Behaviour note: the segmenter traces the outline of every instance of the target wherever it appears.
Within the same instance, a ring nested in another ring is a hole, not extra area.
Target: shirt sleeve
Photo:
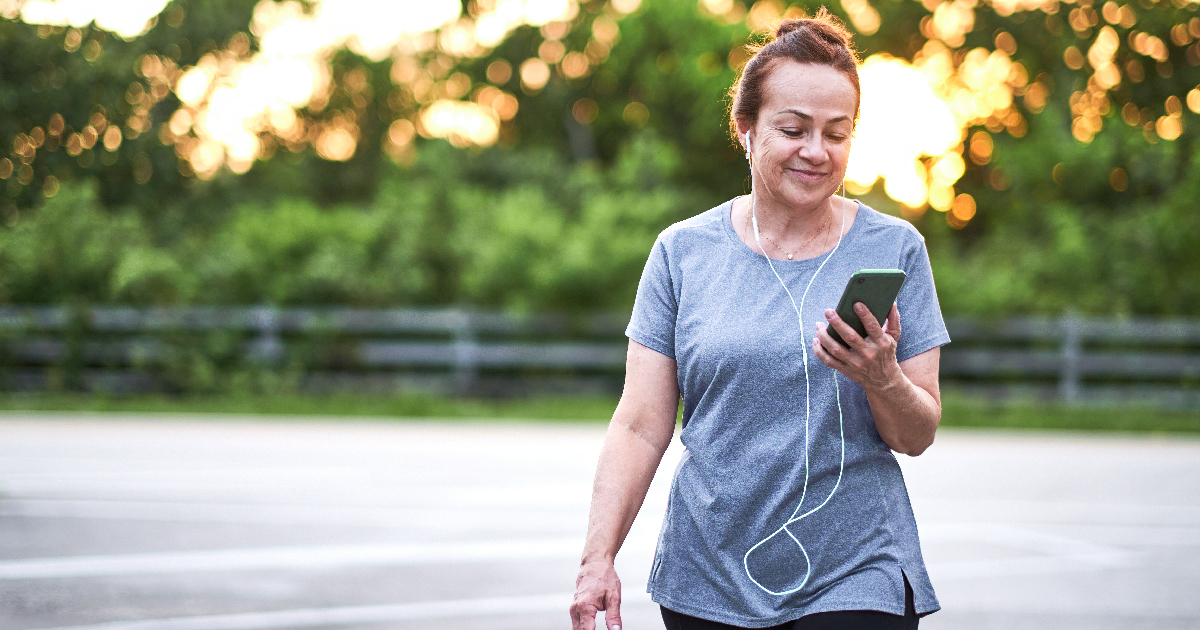
[[[675,360],[675,331],[678,309],[678,298],[665,243],[661,234],[651,252],[640,279],[632,315],[625,335],[640,344]]]
[[[950,339],[941,312],[927,250],[923,239],[914,233],[912,241],[902,254],[901,265],[908,278],[897,299],[897,304],[901,320],[901,333],[897,349],[897,360],[901,362],[934,348],[949,343]]]

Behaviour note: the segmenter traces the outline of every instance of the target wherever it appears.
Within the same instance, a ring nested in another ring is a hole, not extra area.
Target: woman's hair
[[[838,19],[822,7],[815,17],[783,20],[776,30],[774,39],[764,45],[747,47],[752,55],[744,67],[738,80],[731,89],[731,104],[730,121],[732,134],[737,139],[737,124],[739,120],[752,125],[756,123],[764,99],[763,86],[777,60],[789,60],[806,64],[827,65],[841,72],[850,80],[856,92],[855,122],[858,116],[861,93],[858,71],[860,59],[851,41],[851,35]]]

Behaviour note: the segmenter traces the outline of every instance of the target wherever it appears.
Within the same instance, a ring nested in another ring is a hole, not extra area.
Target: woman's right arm
[[[594,482],[588,528],[574,600],[570,610],[573,630],[594,630],[596,611],[605,610],[608,630],[619,630],[621,593],[620,583],[614,567],[615,557],[626,536],[643,501],[658,465],[673,436],[679,398],[675,360],[630,340],[628,351],[624,390],[609,426],[601,453]]]

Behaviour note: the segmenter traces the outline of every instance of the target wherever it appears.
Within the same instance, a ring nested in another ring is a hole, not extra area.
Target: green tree
[[[252,45],[246,31],[255,2],[251,0],[172,0],[147,33],[128,41],[92,25],[79,28],[27,24],[13,18],[0,18],[0,137],[12,153],[0,157],[0,172],[7,195],[0,200],[0,210],[11,223],[19,210],[38,206],[45,197],[53,197],[63,182],[77,179],[96,182],[101,202],[110,208],[137,202],[151,208],[179,195],[189,181],[180,171],[176,153],[160,140],[162,128],[179,104],[172,91],[179,70],[195,64],[204,54],[222,47]]]

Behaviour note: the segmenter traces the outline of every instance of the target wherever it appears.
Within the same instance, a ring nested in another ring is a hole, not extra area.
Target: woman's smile
[[[784,168],[788,171],[796,176],[799,180],[806,181],[815,182],[827,177],[830,173],[812,169],[800,168]]]

